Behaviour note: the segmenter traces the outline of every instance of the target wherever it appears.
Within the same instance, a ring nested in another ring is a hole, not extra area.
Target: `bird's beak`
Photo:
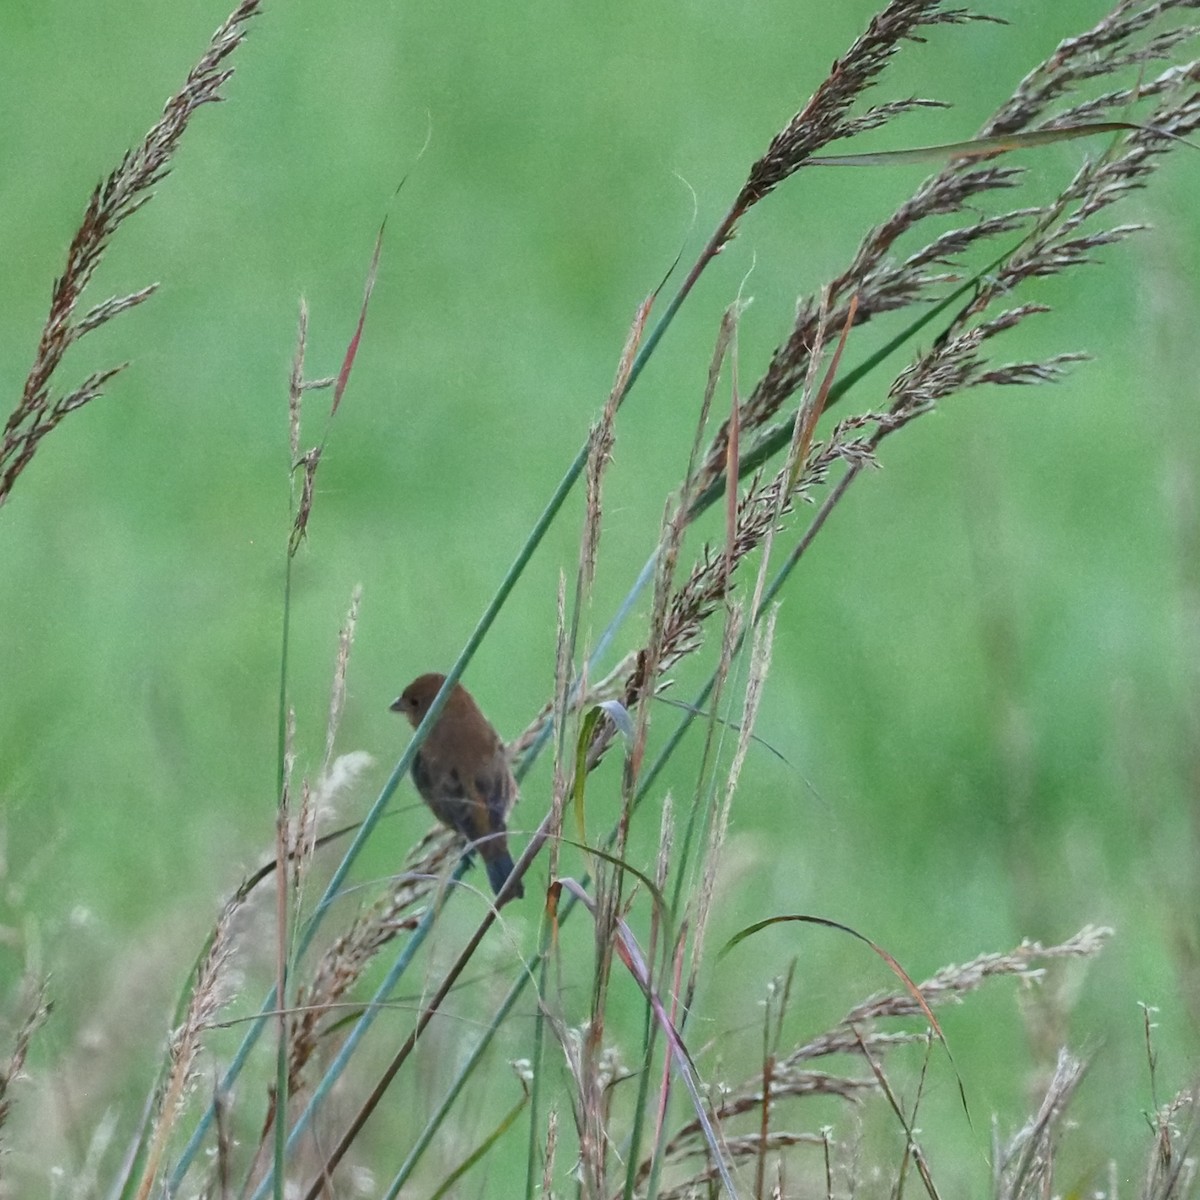
[[[400,712],[404,711],[403,696],[399,697],[389,705],[389,711],[396,712]]]

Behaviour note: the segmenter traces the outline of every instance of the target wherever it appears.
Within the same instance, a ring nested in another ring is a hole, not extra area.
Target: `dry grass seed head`
[[[1146,85],[1111,92],[1044,123],[1047,127],[1109,117],[1133,100],[1159,95],[1167,97],[1142,129],[1131,132],[1122,151],[1109,166],[1089,164],[1056,202],[1046,206],[1016,208],[940,235],[898,264],[886,259],[897,239],[926,218],[960,212],[985,192],[1016,187],[1023,170],[958,159],[924,182],[893,216],[866,234],[849,268],[830,284],[831,297],[858,296],[855,324],[863,324],[875,315],[919,302],[950,277],[927,267],[948,262],[974,245],[1048,217],[1073,197],[1079,201],[1078,214],[1065,220],[1061,228],[1021,249],[1000,270],[986,300],[977,301],[975,312],[1025,278],[1055,273],[1090,260],[1092,250],[1125,237],[1137,227],[1128,225],[1078,238],[1071,236],[1078,224],[1144,181],[1153,166],[1149,158],[1196,128],[1200,98],[1184,93],[1196,81],[1196,63],[1171,68]],[[1055,55],[1024,80],[1014,96],[983,129],[983,137],[1027,129],[1052,101],[1065,95],[1085,80],[1162,57],[1194,34],[1188,26],[1168,31],[1137,50],[1115,51],[1169,9],[1196,6],[1193,0],[1187,4],[1122,5],[1088,35],[1062,43]],[[792,332],[776,352],[740,414],[744,437],[763,427],[803,383],[813,355],[824,343],[819,332],[820,305],[814,296],[801,300]],[[712,487],[724,469],[729,425],[720,428],[700,472],[700,491]],[[1001,372],[991,382],[1031,382],[1056,378],[1062,358],[1043,365],[1043,371]],[[848,314],[844,304],[831,312],[828,325],[838,330]]]
[[[835,140],[846,138],[879,126],[899,114],[935,102],[913,99],[892,102],[876,107],[857,119],[848,116],[853,103],[874,83],[905,40],[920,40],[921,30],[939,24],[958,24],[973,20],[995,20],[973,14],[964,9],[944,9],[940,0],[892,0],[870,23],[868,27],[842,58],[834,62],[830,73],[805,106],[773,139],[764,155],[754,164],[735,207],[744,210],[760,200],[799,168],[816,151]]]
[[[1087,1063],[1062,1049],[1054,1074],[1037,1113],[1013,1137],[996,1161],[994,1190],[998,1200],[1035,1200],[1049,1193],[1053,1182],[1055,1150],[1067,1109],[1086,1072]]]
[[[217,30],[204,54],[191,70],[182,88],[168,100],[161,117],[138,146],[127,152],[116,169],[92,193],[80,225],[72,239],[62,275],[54,283],[49,311],[20,401],[6,423],[0,442],[0,507],[4,503],[17,477],[32,458],[42,440],[64,417],[97,397],[125,364],[94,373],[76,388],[52,402],[51,380],[69,347],[89,332],[147,299],[158,285],[102,301],[77,321],[74,312],[118,228],[153,196],[153,189],[168,173],[171,160],[195,110],[220,98],[220,90],[234,71],[224,63],[244,39],[248,22],[258,13],[262,0],[243,0]]]
[[[51,1004],[48,998],[47,980],[42,980],[35,986],[25,988],[33,994],[21,1004],[27,1010],[17,1029],[7,1064],[0,1072],[0,1130],[4,1126],[10,1113],[12,1104],[11,1089],[14,1082],[23,1077],[25,1064],[30,1044],[39,1029],[44,1025],[50,1014]]]
[[[1152,1131],[1155,1137],[1148,1158],[1141,1194],[1143,1200],[1180,1200],[1193,1195],[1200,1170],[1200,1160],[1197,1156],[1197,1142],[1200,1137],[1200,1085],[1194,1084],[1177,1094],[1153,1113]]]
[[[439,877],[458,859],[459,847],[456,835],[438,824],[410,852],[391,890],[377,901],[371,909],[357,918],[346,932],[338,936],[317,962],[309,982],[300,986],[297,993],[298,1014],[291,1031],[292,1043],[289,1053],[289,1092],[294,1093],[304,1084],[303,1071],[312,1058],[329,1023],[378,952],[400,934],[414,930],[424,913],[423,904],[439,885]]]

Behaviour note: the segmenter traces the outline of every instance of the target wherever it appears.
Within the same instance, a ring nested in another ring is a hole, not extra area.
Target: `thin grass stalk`
[[[338,1052],[313,1090],[312,1095],[292,1126],[286,1141],[286,1151],[292,1151],[349,1063],[351,1058],[377,1017],[387,1008],[391,995],[433,926],[440,907],[439,903],[430,906],[398,955],[395,962],[353,1026]],[[262,1200],[273,1176],[269,1175],[260,1181],[253,1194],[253,1200]],[[457,883],[468,868],[466,858],[460,860],[451,877],[451,883]]]
[[[119,1170],[114,1177],[109,1190],[109,1200],[125,1200],[133,1195],[132,1190],[144,1165],[149,1149],[149,1138],[152,1131],[156,1107],[166,1087],[171,1066],[169,1058],[165,1058],[160,1066],[154,1082],[147,1092],[137,1130],[131,1141]],[[213,949],[225,918],[223,912],[196,958],[176,1000],[172,1013],[172,1027],[183,1025],[203,967]],[[236,895],[231,904],[241,904],[245,897],[244,893]]]
[[[514,1123],[525,1106],[526,1100],[522,1099],[510,1109],[482,1142],[447,1177],[430,1195],[430,1200],[441,1200],[467,1172],[480,1162]],[[395,1200],[398,1188],[392,1187],[384,1195],[381,1200]]]
[[[690,851],[698,847],[701,839],[711,838],[718,791],[716,765],[720,761],[731,719],[734,701],[731,695],[726,702],[725,691],[733,673],[735,659],[744,644],[743,629],[739,607],[727,605],[720,653],[714,672],[709,715],[707,722],[705,751],[712,753],[706,765],[712,765],[712,774],[699,775],[687,826],[682,840],[683,846],[676,883],[676,918],[680,919],[678,905],[682,902],[681,881],[685,875]],[[702,861],[696,865],[699,878],[704,879],[706,865]],[[720,716],[721,706],[727,702],[726,716]],[[699,802],[703,794],[703,805]]]
[[[193,1076],[195,1061],[200,1049],[200,1039],[223,1002],[222,990],[226,981],[225,970],[231,949],[231,921],[240,904],[240,899],[236,898],[225,907],[205,955],[197,970],[196,982],[187,1003],[183,1021],[173,1032],[168,1054],[169,1065],[158,1105],[156,1119],[148,1133],[138,1184],[134,1192],[136,1200],[147,1200],[155,1186],[174,1126],[179,1117]]]
[[[641,305],[627,339],[613,387],[601,418],[593,429],[587,475],[587,501],[570,631],[558,657],[559,667],[556,679],[556,699],[561,702],[559,751],[555,774],[555,803],[552,808],[554,833],[561,836],[562,799],[566,793],[565,777],[561,767],[566,733],[568,664],[573,663],[583,609],[590,595],[602,523],[601,491],[604,473],[611,459],[617,410],[628,385],[630,371],[653,298]],[[593,1019],[585,1038],[584,1071],[589,1081],[595,1078],[596,1055],[603,1032],[603,1020],[597,1019],[596,1010],[603,1011],[603,990],[607,976],[604,946],[608,943],[601,937],[600,967],[597,973],[597,986],[593,993]],[[591,1137],[583,1137],[585,1171],[588,1164],[587,1147],[592,1146],[602,1155],[605,1142],[602,1129],[596,1129]],[[603,1179],[603,1164],[597,1162],[594,1182],[599,1194]],[[575,685],[581,692],[587,689],[586,663]],[[585,1101],[583,1109],[585,1119],[597,1117],[597,1108]],[[614,895],[614,905],[619,903],[619,877]],[[537,1110],[531,1108],[531,1124],[536,1124]]]
[[[764,622],[753,627],[749,635],[749,663],[738,738],[727,774],[723,801],[716,813],[715,822],[709,833],[709,848],[693,926],[693,946],[689,980],[684,995],[683,1005],[685,1016],[692,1011],[715,886],[720,853],[727,833],[729,817],[740,776],[750,745],[771,657],[777,607],[766,611]],[[741,637],[741,619],[731,626],[729,637],[737,648],[745,647],[746,639]]]
[[[217,1093],[224,1093],[240,1075],[248,1060],[266,1023],[276,1010],[279,1004],[276,988],[272,986],[255,1017],[251,1018],[250,1030],[239,1046],[217,1085]],[[176,1195],[215,1118],[215,1106],[210,1103],[200,1117],[177,1162],[163,1184],[164,1195],[169,1198]]]
[[[776,1074],[777,1061],[782,1043],[782,1026],[788,1007],[798,959],[793,958],[782,984],[778,976],[769,986],[764,1007],[763,1031],[762,1110],[758,1134],[760,1143],[756,1159],[756,1173],[755,1196],[762,1197],[764,1184],[770,1124],[769,1120],[773,1085]],[[772,1021],[772,1010],[776,1015]]]
[[[658,1195],[666,1160],[661,1150],[671,1103],[671,1066],[664,1054],[658,1097],[654,1115],[654,1155],[650,1162],[650,1178],[647,1190],[647,1197]],[[688,947],[688,923],[682,922],[679,926],[679,933],[672,957],[671,995],[672,999],[672,1020],[676,1019],[679,1007],[678,997],[683,991],[683,970],[685,954]]]
[[[657,1047],[657,1025],[654,1021],[652,1012],[647,1005],[643,1021],[641,1064],[626,1157],[625,1181],[622,1194],[624,1200],[631,1200],[635,1184],[634,1165],[640,1156],[654,1059]],[[659,868],[656,874],[656,883],[661,893],[665,889],[665,880],[672,848],[671,831],[674,814],[669,791],[663,805],[660,837]],[[654,906],[651,916],[651,946],[648,958],[651,963],[655,962],[657,940],[661,933],[658,909]],[[664,946],[664,961],[669,962],[670,946]],[[679,994],[676,986],[670,989],[671,996]]]
[[[275,1082],[273,1147],[276,1183],[274,1200],[283,1200],[283,1171],[288,1103],[288,1051],[290,1040],[290,1028],[286,998],[288,994],[288,946],[289,912],[288,894],[291,816],[290,811],[290,771],[287,764],[290,760],[294,718],[289,708],[286,737],[280,764],[280,787],[277,816],[276,845],[276,991],[285,1001],[279,1005]]]
[[[290,930],[288,895],[288,864],[293,856],[290,795],[294,762],[295,717],[288,700],[293,564],[306,534],[314,497],[316,473],[324,453],[335,416],[353,366],[380,257],[383,231],[381,227],[375,246],[357,326],[334,384],[333,398],[320,443],[302,456],[299,452],[304,392],[328,386],[328,381],[306,382],[304,372],[308,322],[307,304],[301,303],[296,348],[289,377],[288,402],[292,523],[286,549],[280,661],[279,734],[277,766],[276,907],[276,936],[277,956],[275,992],[279,996],[275,1094],[273,1105],[273,1169],[275,1200],[283,1200],[288,1110],[290,1025],[288,995],[288,981]],[[299,499],[296,494],[296,471],[304,469]],[[332,735],[327,729],[327,759]],[[301,867],[297,856],[298,878]]]
[[[677,865],[671,908],[673,919],[678,921],[691,851],[697,835],[696,825],[701,808],[701,798],[706,793],[710,804],[713,794],[709,768],[719,754],[719,728],[718,711],[728,669],[725,651],[728,646],[728,638],[722,638],[722,655],[712,681],[712,710],[708,717],[701,758],[682,839],[680,839],[679,861]],[[686,496],[681,499],[673,534],[676,539],[682,538],[683,517],[686,511]],[[692,483],[690,478],[684,492]],[[726,620],[731,618],[727,609]],[[711,371],[708,378],[714,379]]]
[[[727,609],[725,634],[718,662],[703,693],[708,707],[705,725],[705,738],[686,825],[681,840],[681,849],[675,875],[675,886],[672,901],[672,911],[678,921],[682,904],[692,850],[708,825],[716,795],[715,765],[719,758],[728,722],[720,716],[720,710],[733,657],[741,646],[740,634],[730,639],[733,609]]]
[[[668,1016],[660,998],[654,988],[650,970],[628,926],[621,919],[613,931],[622,963],[653,1009],[665,1036],[676,1072],[684,1084],[695,1110],[697,1122],[704,1132],[706,1143],[714,1153],[715,1164],[728,1193],[736,1200],[737,1190],[729,1173],[725,1155],[721,1153],[718,1143],[722,1140],[709,1116],[707,1103],[702,1095],[694,1065],[686,1046]],[[576,895],[595,918],[598,909],[578,882],[565,878],[563,887]]]
[[[148,1093],[142,1107],[138,1120],[136,1132],[130,1141],[125,1154],[107,1192],[108,1200],[124,1200],[131,1195],[135,1175],[143,1163],[148,1147],[147,1139],[154,1113],[155,1105],[166,1070],[161,1066],[155,1084]]]
[[[881,1064],[873,1054],[856,1027],[855,1031],[860,1053],[870,1068],[880,1090],[904,1132],[905,1138],[901,1164],[894,1189],[895,1200],[902,1200],[904,1186],[910,1160],[915,1163],[930,1200],[941,1200],[915,1136],[914,1124],[919,1096],[915,1104],[912,1118],[907,1116]],[[932,1042],[927,1043],[926,1066]]]
[[[729,307],[723,315],[716,346],[709,368],[700,417],[690,456],[676,519],[681,525],[692,523],[692,493],[696,483],[696,468],[702,431],[706,427],[722,364],[728,354],[736,355],[737,322],[745,306],[740,304]],[[706,790],[706,780],[717,736],[717,714],[725,674],[718,668],[712,691],[714,696],[688,819],[682,840],[679,863],[676,870],[672,911],[678,919],[701,793]],[[732,395],[731,412],[736,410],[738,397],[735,383]],[[736,483],[732,489],[725,489],[732,503],[736,505]],[[657,547],[652,558],[661,553]]]
[[[546,1053],[546,1017],[543,1004],[539,1003],[535,1007],[531,1066],[532,1070],[529,1132],[527,1148],[526,1200],[534,1200],[537,1184],[537,1149],[539,1144],[537,1116],[541,1111],[543,1078]],[[521,973],[502,1003],[502,1012],[509,1012],[523,992],[527,979],[533,978],[536,970],[538,996],[547,995],[547,978],[549,971],[549,950],[551,927],[547,909],[544,905],[541,917],[540,949],[537,955],[526,961],[526,970]],[[473,1057],[480,1057],[497,1030],[498,1025],[491,1025],[477,1044]],[[455,1095],[468,1074],[461,1070],[454,1084]],[[431,1129],[432,1121],[427,1124],[422,1136]],[[441,1112],[439,1122],[445,1116]]]
[[[757,1200],[763,1200],[768,1140],[770,1129],[771,1090],[773,1085],[774,1063],[774,1050],[770,1038],[771,1015],[769,1007],[765,1005],[763,1019],[762,1072],[762,1102],[758,1133],[759,1147],[755,1159],[755,1176],[754,1195]]]
[[[655,1149],[652,1159],[646,1194],[648,1199],[657,1196],[661,1182],[661,1174],[666,1160],[660,1149],[663,1144],[671,1094],[671,1078],[669,1061],[664,1054],[657,1101],[653,1142]],[[682,921],[672,958],[673,973],[671,991],[673,1002],[672,1021],[678,1009],[678,998],[682,990],[682,979],[688,932],[687,921]],[[638,1177],[635,1165],[633,1175],[635,1185]]]
[[[563,812],[570,790],[568,777],[573,756],[570,752],[568,733],[569,719],[574,707],[574,697],[586,693],[587,664],[574,690],[571,686],[575,647],[573,637],[565,636],[565,579],[560,571],[557,598],[557,646],[552,706],[544,728],[555,731],[555,739],[551,802],[552,819],[549,861],[549,873],[551,877],[557,874],[560,853]],[[525,771],[521,770],[519,778],[523,778]]]
[[[594,942],[596,951],[589,1021],[581,1052],[581,1091],[588,1092],[596,1077],[596,1061],[604,1034],[607,989],[610,981],[616,931],[621,914],[624,871],[620,869],[610,872],[597,872],[596,909],[594,916]],[[677,518],[665,517],[663,524],[663,547],[656,579],[655,600],[647,649],[640,658],[638,669],[651,689],[656,672],[672,587],[674,569],[683,528]],[[618,859],[623,859],[637,791],[637,776],[649,729],[649,706],[644,703],[638,706],[637,722],[621,783],[621,805],[612,850]],[[583,1174],[597,1198],[605,1191],[604,1150],[607,1144],[603,1129],[596,1127],[599,1112],[598,1097],[581,1096],[582,1126],[580,1131]]]
[[[535,1006],[531,1071],[525,1191],[526,1200],[533,1200],[537,1186],[537,1157],[543,1096],[543,1081],[547,1047],[545,998],[548,994],[549,957],[554,935],[554,902],[548,895],[539,912],[539,951],[537,965],[537,992],[542,1001]],[[549,827],[551,833],[550,874],[552,880],[557,873],[564,804],[569,791],[566,763],[569,757],[567,749],[567,725],[575,693],[571,690],[569,678],[573,656],[562,636],[564,595],[561,574],[558,596],[559,645],[556,660],[554,705],[542,730],[547,737],[552,729],[556,732],[553,786]],[[523,778],[531,760],[526,755],[517,770],[518,778]],[[522,989],[510,989],[509,997],[514,1004]],[[480,1044],[480,1052],[496,1030],[492,1028]],[[531,959],[526,968],[533,970]]]
[[[553,1191],[552,1186],[556,1159],[557,1137],[557,1118],[555,1113],[552,1109],[547,1126],[541,1195],[546,1200],[553,1200]]]
[[[603,1011],[603,995],[607,984],[614,939],[609,927],[617,918],[620,893],[620,875],[618,871],[613,898],[607,902],[602,888],[598,897],[596,917],[596,936],[601,955],[597,968],[592,1003],[592,1016],[589,1026],[594,1043],[602,1033],[604,1025],[596,1014]],[[656,598],[650,642],[652,647],[661,636],[671,584],[671,569],[676,557],[682,526],[678,518],[686,510],[686,495],[681,495],[675,517],[664,521],[662,546],[666,552],[653,557],[664,564],[656,582]],[[636,768],[644,749],[648,729],[649,705],[641,704],[631,757],[635,766],[623,773],[621,815],[616,829],[614,843],[618,857],[623,857],[623,842],[638,795]],[[651,1008],[647,1005],[643,1039],[643,1062],[634,1121],[635,1144],[640,1135],[648,1092],[649,1069],[656,1041],[656,1026]],[[693,448],[693,460],[696,455],[728,339],[719,338],[707,385]],[[658,652],[652,648],[643,658],[641,668],[649,679],[653,679]],[[658,924],[656,919],[652,927],[650,963],[654,963]],[[598,1177],[594,1182],[598,1192],[603,1187],[603,1179]],[[630,1179],[627,1171],[625,1185],[628,1190]],[[723,333],[728,324],[723,321]]]
[[[684,1033],[694,1002],[703,943],[715,880],[716,863],[738,774],[752,731],[759,677],[753,667],[747,690],[737,749],[730,769],[723,806],[717,811],[715,775],[707,789],[707,814],[704,821],[709,847],[701,879],[699,900],[691,929],[691,951],[687,983],[682,985],[678,974],[671,992],[681,1013],[678,1023],[680,1033]],[[733,664],[743,649],[747,631],[738,616],[740,610],[729,609],[720,658],[711,678],[711,698],[706,734],[706,756],[713,739],[722,694]],[[665,1118],[670,1089],[670,1078],[664,1076],[660,1111],[651,1163],[649,1196],[656,1194],[665,1162],[667,1133]],[[718,741],[722,743],[732,721],[732,697],[729,716],[719,721]],[[631,1152],[627,1179],[636,1180],[638,1170],[637,1155]],[[771,621],[765,639],[768,654],[773,625]],[[681,940],[677,963],[681,969],[684,945]],[[689,819],[689,833],[696,813],[695,800]],[[681,868],[677,881],[677,899],[680,879],[684,873]],[[721,751],[718,744],[714,760],[719,759]]]
[[[469,1055],[460,1067],[450,1088],[429,1118],[383,1196],[383,1200],[393,1200],[408,1181],[413,1171],[445,1120],[467,1081],[482,1060],[488,1046],[513,1009],[521,993],[515,988],[509,991]],[[532,966],[531,959],[522,975],[523,980]],[[536,1161],[536,1155],[531,1155],[531,1161]]]
[[[617,376],[602,415],[590,434],[587,470],[587,499],[573,606],[569,630],[564,619],[563,583],[560,577],[558,601],[558,652],[556,658],[555,697],[551,722],[546,725],[558,729],[554,777],[554,794],[551,812],[552,849],[551,854],[551,872],[555,871],[561,834],[562,806],[568,790],[564,768],[568,715],[571,709],[569,691],[570,666],[574,661],[582,615],[591,593],[602,525],[602,486],[604,474],[611,460],[617,410],[629,384],[629,374],[653,299],[653,295],[639,307],[618,366]],[[530,1107],[530,1154],[526,1185],[527,1193],[531,1193],[534,1183],[533,1156],[540,1112],[540,1079],[544,1050],[544,1023],[539,1009],[536,1038],[534,1087]],[[587,663],[574,686],[580,694],[587,689]],[[542,985],[544,993],[546,963],[543,959]]]
[[[408,1059],[421,1035],[435,1015],[488,932],[499,916],[499,907],[505,899],[505,894],[520,879],[518,863],[505,886],[497,897],[495,905],[490,907],[426,1004],[420,1011],[414,1028],[390,1062],[341,1137],[328,1155],[317,1179],[306,1194],[306,1200],[317,1200],[328,1178],[336,1168],[389,1087],[396,1074]],[[522,856],[521,862],[527,864],[540,846],[531,842]],[[463,861],[458,869],[466,869]],[[545,837],[543,821],[542,842]]]
[[[546,1008],[551,946],[555,939],[554,918],[555,901],[548,892],[539,910],[537,1002],[535,1006],[531,1068],[532,1075],[528,1125],[525,1195],[528,1200],[533,1200],[537,1185],[537,1155],[544,1098],[543,1085],[547,1053],[547,1015]],[[560,574],[558,601],[559,648],[556,659],[554,707],[543,729],[547,733],[554,728],[556,735],[550,823],[551,839],[549,873],[551,880],[556,876],[559,858],[564,804],[569,791],[568,768],[564,765],[569,759],[567,731],[571,702],[569,683],[573,651],[569,655],[563,637],[563,582]],[[520,989],[510,989],[509,996],[514,1003],[520,993]],[[518,778],[523,778],[528,758],[522,760]],[[481,1042],[481,1049],[495,1031],[489,1029],[489,1036]]]
[[[214,1091],[212,1101],[215,1111],[216,1136],[214,1173],[215,1200],[232,1200],[231,1184],[233,1136],[229,1126],[228,1098]]]
[[[292,889],[292,926],[297,927],[303,919],[306,884],[318,846],[329,842],[317,837],[318,803],[327,803],[338,790],[334,785],[335,771],[340,762],[334,754],[346,699],[346,681],[362,596],[362,585],[356,585],[352,590],[346,617],[339,634],[327,719],[325,753],[315,785],[310,786],[308,779],[302,779],[302,797],[300,811],[296,818],[290,855],[293,866]],[[289,775],[293,774],[295,756],[293,752]],[[328,841],[335,840],[341,835],[335,831]]]

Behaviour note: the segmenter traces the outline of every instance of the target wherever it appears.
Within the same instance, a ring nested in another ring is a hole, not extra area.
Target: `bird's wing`
[[[511,806],[515,789],[515,782],[502,752],[499,752],[487,766],[476,773],[475,784],[485,804],[492,831],[497,832],[504,830],[506,816]]]
[[[433,780],[426,756],[422,750],[418,750],[413,759],[411,766],[411,772],[414,784],[417,790],[422,797],[428,798],[432,790]]]
[[[418,791],[430,805],[438,818],[469,840],[479,837],[479,832],[474,826],[473,815],[476,804],[468,795],[458,771],[454,767],[441,771],[431,768],[430,759],[419,750],[411,767],[414,781]]]

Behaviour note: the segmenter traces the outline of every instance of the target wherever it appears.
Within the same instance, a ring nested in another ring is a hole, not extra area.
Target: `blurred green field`
[[[158,197],[120,233],[88,299],[162,282],[161,294],[94,336],[69,359],[61,386],[119,360],[133,363],[110,391],[48,438],[0,515],[1,992],[9,998],[26,964],[51,973],[56,1013],[33,1053],[32,1074],[85,1052],[93,1069],[71,1105],[94,1118],[143,1087],[183,977],[224,896],[271,851],[283,563],[288,524],[287,378],[300,296],[311,305],[310,374],[333,374],[353,328],[377,226],[390,213],[382,264],[354,377],[331,436],[294,598],[291,684],[302,770],[320,763],[337,631],[356,583],[364,592],[340,748],[368,750],[376,762],[343,815],[365,811],[408,738],[386,705],[411,676],[450,665],[604,401],[634,311],[681,251],[690,263],[759,153],[869,18],[873,4],[523,6],[271,3],[238,56],[225,104],[200,112]],[[1118,931],[1103,958],[1063,977],[1061,1036],[1096,1055],[1071,1161],[1091,1180],[1113,1154],[1136,1179],[1152,1100],[1139,1003],[1158,1006],[1159,1099],[1198,1073],[1197,702],[1196,279],[1200,159],[1185,149],[1117,218],[1155,226],[1091,267],[1028,293],[1056,307],[1002,348],[1009,358],[1082,348],[1097,356],[1054,388],[985,389],[955,399],[886,443],[883,468],[856,484],[787,591],[758,733],[787,760],[756,751],[743,776],[713,944],[772,912],[813,912],[851,924],[887,947],[914,976],[1031,938],[1052,942],[1093,921]],[[0,361],[7,413],[31,363],[52,282],[89,191],[156,118],[230,5],[10,0],[0,17],[0,259],[5,265]],[[619,419],[592,626],[601,629],[653,546],[665,494],[682,471],[720,313],[740,291],[754,299],[740,326],[739,376],[746,391],[790,325],[795,298],[842,268],[866,226],[888,214],[926,172],[898,168],[800,174],[755,210],[678,319]],[[965,138],[1057,40],[1101,15],[1104,3],[991,4],[1011,24],[940,30],[899,58],[874,100],[931,94],[955,107],[906,117],[872,138],[873,149]],[[1002,983],[945,1019],[976,1127],[967,1125],[946,1063],[933,1067],[929,1152],[943,1179],[980,1190],[993,1110],[1007,1129],[1021,1120],[1046,1049],[1023,1027],[1013,986]],[[696,1038],[758,1053],[757,1004],[770,977],[800,955],[796,1030],[818,1031],[891,977],[860,947],[822,930],[763,934],[730,961],[730,991],[703,997]],[[552,690],[557,576],[574,577],[582,502],[573,497],[468,672],[467,683],[506,736],[521,730]],[[407,784],[357,875],[381,876],[429,822]],[[1076,142],[1022,156],[1040,187],[1061,185],[1088,150]],[[549,763],[538,764],[513,825],[533,827],[548,803]],[[591,790],[597,829],[617,810],[611,770]],[[668,772],[676,796],[688,796],[694,758]],[[306,438],[318,436],[325,397],[315,393]],[[646,601],[621,646],[638,644]],[[869,382],[856,408],[882,404]],[[685,665],[678,694],[702,673]]]

